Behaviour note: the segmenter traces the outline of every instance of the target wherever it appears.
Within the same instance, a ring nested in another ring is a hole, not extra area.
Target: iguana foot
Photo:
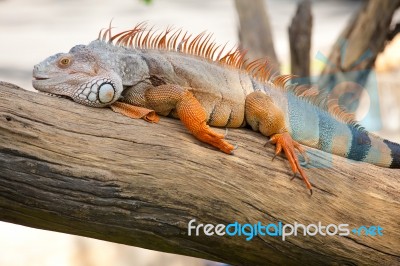
[[[193,135],[198,139],[201,141],[205,142],[219,149],[225,153],[229,154],[233,154],[235,147],[226,141],[224,139],[224,135],[219,134],[212,131],[210,127],[204,123],[202,124],[204,125],[198,125],[200,126],[196,131],[196,132],[192,131]]]
[[[297,142],[293,140],[293,143],[295,148],[302,156],[304,160],[303,162],[300,162],[300,165],[304,166],[308,164],[309,164],[310,161],[308,156],[304,148]]]
[[[235,147],[224,140],[224,135],[214,132],[206,123],[206,115],[204,109],[190,91],[186,91],[177,105],[176,109],[180,119],[183,123],[194,136],[201,141],[208,143],[224,152],[228,154],[232,154]]]
[[[308,165],[310,161],[308,156],[304,148],[297,142],[293,140],[292,140],[294,148],[301,154],[304,160],[303,162],[300,162],[300,165],[303,166]],[[281,146],[278,152],[278,147],[275,154],[272,159],[272,162],[276,157],[276,156],[280,154],[281,150],[282,147]],[[267,142],[265,143],[264,147],[266,147],[268,143],[269,144],[275,144],[274,140],[272,138]]]
[[[125,103],[119,102],[115,102],[109,107],[115,112],[120,113],[131,118],[136,119],[137,119],[141,118],[148,122],[156,123],[159,121],[159,117],[155,112],[154,110],[139,107]]]
[[[301,167],[299,161],[295,152],[296,149],[301,153],[306,160],[309,160],[305,153],[304,149],[300,145],[300,144],[293,140],[289,133],[285,132],[286,133],[281,133],[272,135],[269,142],[276,145],[276,148],[274,158],[282,152],[282,149],[285,154],[291,166],[294,175],[292,180],[298,172],[305,183],[311,194],[312,194],[312,187],[305,173]]]

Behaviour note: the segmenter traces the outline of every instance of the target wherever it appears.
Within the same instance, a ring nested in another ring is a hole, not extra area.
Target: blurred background
[[[128,29],[142,21],[164,28],[170,24],[196,34],[206,30],[214,33],[215,39],[220,43],[228,42],[233,45],[239,42],[239,17],[234,0],[154,0],[150,1],[132,0],[111,1],[107,0],[0,0],[0,80],[16,84],[26,89],[31,89],[31,72],[34,65],[50,55],[60,52],[66,52],[75,45],[88,43],[96,38],[100,29],[107,27],[112,18],[116,31]],[[207,261],[163,253],[86,238],[34,229],[0,222],[0,266],[29,265],[76,265],[81,266],[102,265],[169,266],[192,265],[223,265]],[[310,59],[311,75],[318,75],[327,63],[318,54],[328,57],[333,45],[350,20],[365,1],[359,0],[317,0],[312,2],[313,21]],[[382,124],[377,133],[394,141],[400,142],[400,96],[398,76],[400,72],[400,39],[395,36],[376,60],[374,75],[378,84],[379,96],[379,105]],[[265,5],[270,24],[277,59],[282,73],[290,73],[290,52],[288,34],[288,28],[295,13],[299,1],[291,0],[266,0]],[[399,22],[399,14],[395,13],[392,24]]]

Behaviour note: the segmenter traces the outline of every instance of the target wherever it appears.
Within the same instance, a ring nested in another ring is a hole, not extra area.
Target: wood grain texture
[[[0,88],[0,220],[32,227],[78,235],[162,251],[226,262],[235,265],[323,265],[343,265],[366,264],[393,265],[400,262],[400,194],[400,172],[351,161],[314,150],[309,150],[313,168],[306,170],[314,186],[314,195],[310,196],[300,179],[290,180],[290,169],[287,161],[281,157],[271,162],[274,149],[270,146],[263,148],[266,138],[247,129],[230,130],[227,139],[240,147],[232,157],[194,139],[177,119],[162,118],[159,124],[150,124],[141,120],[133,120],[104,109],[89,108],[70,101],[22,90],[2,82]],[[264,223],[314,223],[331,224],[348,223],[351,227],[378,225],[384,227],[384,237],[354,236],[312,237],[296,236],[283,241],[278,237],[258,236],[248,242],[243,237],[187,236],[187,224],[192,218],[202,223]]]

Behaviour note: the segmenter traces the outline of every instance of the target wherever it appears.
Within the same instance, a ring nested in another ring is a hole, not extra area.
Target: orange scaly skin
[[[206,123],[207,119],[207,115],[203,107],[188,89],[173,85],[161,85],[156,88],[148,89],[145,93],[146,106],[153,108],[158,113],[169,113],[175,109],[178,117],[187,128],[196,138],[213,146],[230,155],[235,147],[225,141],[223,135],[214,132]]]
[[[157,123],[159,120],[159,116],[154,112],[156,111],[140,107],[134,106],[121,102],[114,102],[110,107],[114,112],[119,113],[131,118],[135,119],[139,119],[139,118],[143,119],[148,122]]]
[[[232,154],[234,147],[223,139],[224,135],[219,134],[212,131],[210,127],[206,123],[206,113],[204,109],[198,101],[191,92],[185,91],[182,96],[181,100],[177,103],[176,108],[178,116],[183,123],[187,128],[196,138],[213,146],[228,154]]]

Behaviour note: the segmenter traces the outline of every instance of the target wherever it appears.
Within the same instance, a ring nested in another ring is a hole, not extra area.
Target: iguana
[[[159,34],[142,23],[132,29],[112,35],[110,27],[101,31],[98,38],[87,45],[77,45],[67,53],[60,53],[49,57],[33,67],[33,87],[40,91],[69,98],[81,104],[93,107],[108,107],[131,118],[143,118],[149,122],[158,122],[158,115],[179,118],[190,132],[199,140],[208,143],[226,153],[231,154],[235,147],[225,140],[223,135],[215,132],[208,126],[235,128],[248,126],[269,138],[269,142],[276,145],[275,156],[284,151],[295,177],[298,172],[312,194],[311,185],[299,161],[296,150],[306,158],[305,150],[299,143],[351,159],[366,162],[385,167],[400,168],[400,145],[380,138],[368,132],[357,124],[335,104],[326,105],[322,107],[302,89],[285,85],[291,75],[272,76],[267,60],[263,59],[248,62],[243,51],[239,49],[226,50],[224,46],[219,46],[211,40],[212,34],[202,33],[193,37],[186,32],[169,28]]]

